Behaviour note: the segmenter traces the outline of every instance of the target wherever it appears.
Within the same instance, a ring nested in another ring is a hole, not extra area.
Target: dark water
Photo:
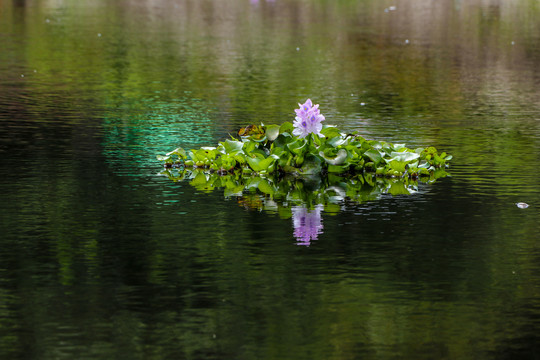
[[[539,194],[540,175],[540,7],[536,1],[326,1],[322,0],[146,1],[0,1],[0,357],[34,359],[516,359],[540,359],[540,292]],[[449,177],[421,185],[410,195],[379,194],[359,202],[339,197],[327,205],[275,202],[257,193],[230,196],[221,189],[207,191],[157,175],[162,169],[155,157],[176,147],[212,146],[247,123],[292,121],[295,106],[309,97],[318,103],[328,122],[369,137],[417,147],[431,145],[454,155]],[[527,210],[516,207],[517,201],[529,203]]]

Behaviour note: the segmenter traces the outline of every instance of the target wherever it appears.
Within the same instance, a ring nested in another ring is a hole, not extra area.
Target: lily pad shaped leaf
[[[337,147],[339,146],[347,143],[347,140],[341,137],[342,136],[337,137],[337,136],[332,138],[327,141],[327,144],[333,147]]]
[[[253,170],[254,171],[258,172],[265,171],[270,168],[279,157],[278,157],[274,155],[271,155],[266,158],[259,157],[257,156],[253,158],[251,157],[247,157],[246,159],[249,165]]]
[[[414,152],[392,152],[391,155],[392,159],[388,160],[389,162],[393,160],[403,162],[409,162],[418,159],[421,155]]]
[[[328,138],[341,137],[341,134],[338,128],[334,126],[326,126],[321,130],[321,134]]]
[[[223,148],[227,154],[231,154],[242,151],[242,149],[244,145],[244,143],[240,141],[230,140],[226,140],[220,144],[224,147]]]
[[[266,128],[266,136],[269,141],[273,141],[279,136],[280,132],[280,126],[276,125],[268,125]]]
[[[297,140],[287,144],[287,148],[292,152],[297,155],[299,155],[303,153],[306,147],[307,142],[303,139],[297,139]]]
[[[158,161],[168,161],[172,158],[168,155],[165,156],[161,155],[157,155],[156,157]]]
[[[347,158],[348,152],[344,149],[340,149],[337,153],[335,157],[332,157],[334,158],[328,156],[322,151],[319,152],[319,155],[324,158],[324,159],[328,164],[333,165],[342,165],[345,161]]]
[[[373,162],[376,165],[380,163],[382,159],[382,155],[380,153],[377,149],[374,148],[366,151],[365,151],[364,155],[370,158]]]
[[[292,133],[292,132],[294,129],[294,125],[290,122],[285,121],[279,128],[279,134],[288,133]]]
[[[172,155],[176,155],[181,158],[183,159],[187,158],[187,156],[186,151],[182,148],[180,147],[166,154],[168,156]]]

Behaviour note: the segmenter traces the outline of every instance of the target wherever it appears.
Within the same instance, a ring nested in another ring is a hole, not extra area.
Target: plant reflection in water
[[[189,181],[190,185],[200,191],[209,192],[219,189],[223,190],[225,199],[235,199],[239,205],[247,210],[254,210],[277,214],[283,219],[292,219],[294,229],[293,233],[298,245],[310,246],[323,232],[322,212],[337,213],[344,206],[378,200],[381,196],[388,195],[397,196],[401,195],[408,196],[417,192],[420,184],[434,183],[437,179],[448,175],[442,168],[428,176],[421,176],[417,179],[392,177],[392,178],[378,176],[371,174],[357,174],[353,176],[330,174],[323,176],[289,176],[281,177],[275,176],[265,177],[235,173],[223,175],[212,173],[204,169],[187,169],[181,168],[166,168],[159,173],[175,182],[180,181]]]
[[[322,222],[321,212],[324,208],[323,204],[319,204],[315,206],[315,208],[310,210],[305,206],[292,206],[292,212],[294,231],[294,235],[297,241],[297,245],[309,246],[313,240],[317,240],[318,235],[323,233],[322,232],[323,227]]]

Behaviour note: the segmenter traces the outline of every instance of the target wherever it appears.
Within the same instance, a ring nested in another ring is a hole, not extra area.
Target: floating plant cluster
[[[440,153],[433,147],[410,149],[404,145],[366,139],[356,132],[348,134],[342,133],[337,127],[321,124],[325,119],[318,108],[309,99],[296,110],[295,123],[286,122],[280,125],[250,125],[238,131],[238,138],[232,137],[220,143],[215,147],[204,147],[187,151],[180,147],[163,156],[157,155],[158,160],[163,161],[167,169],[174,168],[181,172],[197,170],[222,176],[236,174],[242,177],[257,175],[264,177],[291,175],[296,177],[333,174],[348,177],[371,175],[378,177],[420,179],[424,178],[427,180],[443,176],[445,167],[452,157],[444,152]],[[177,177],[185,177],[180,173]]]

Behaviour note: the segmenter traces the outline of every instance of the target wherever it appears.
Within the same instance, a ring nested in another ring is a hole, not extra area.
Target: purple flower
[[[302,138],[306,136],[310,133],[316,134],[318,135],[322,129],[322,125],[321,122],[325,120],[325,117],[321,114],[319,108],[318,110],[319,105],[313,105],[311,100],[307,98],[307,101],[303,104],[299,104],[300,108],[295,110],[296,115],[295,120],[293,124],[294,126],[293,135],[298,136]]]
[[[323,205],[319,204],[312,211],[303,206],[296,206],[292,207],[294,234],[297,240],[297,245],[309,246],[312,240],[317,240],[318,235],[322,233],[323,226],[322,223],[321,212],[323,208]]]

